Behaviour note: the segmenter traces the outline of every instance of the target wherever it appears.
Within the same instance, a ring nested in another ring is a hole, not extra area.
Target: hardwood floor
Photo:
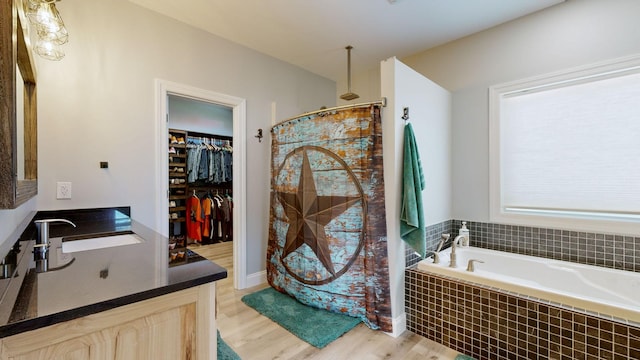
[[[268,286],[268,284],[238,291],[233,288],[233,267],[232,242],[218,244],[190,247],[194,251],[228,269],[228,278],[217,282],[218,314],[218,326],[222,337],[227,344],[232,347],[243,360],[278,359],[412,359],[442,360],[455,358],[458,352],[407,331],[396,339],[382,332],[371,330],[362,323],[323,349],[318,349],[299,339],[278,325],[241,302],[241,297]]]

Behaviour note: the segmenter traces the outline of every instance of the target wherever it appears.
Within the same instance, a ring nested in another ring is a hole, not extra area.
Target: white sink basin
[[[91,250],[113,247],[136,244],[142,242],[142,239],[137,235],[132,233],[130,234],[121,234],[117,235],[100,237],[77,240],[63,241],[62,244],[62,253],[70,253]]]

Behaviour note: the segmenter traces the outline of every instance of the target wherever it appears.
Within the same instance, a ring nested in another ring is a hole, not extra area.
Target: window
[[[491,221],[591,230],[638,233],[640,229],[640,57],[633,57],[522,81],[490,87],[490,129]]]

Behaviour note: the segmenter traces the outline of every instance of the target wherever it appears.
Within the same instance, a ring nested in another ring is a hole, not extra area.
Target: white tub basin
[[[434,273],[536,298],[548,302],[563,304],[572,307],[636,322],[640,322],[640,273],[532,256],[472,247],[457,248],[457,267],[450,268],[451,248],[440,251],[440,264],[433,264],[431,258],[418,262],[418,270]],[[467,264],[472,258],[484,261],[475,265],[475,272],[466,271]]]
[[[128,233],[124,234],[120,234],[107,236],[95,237],[84,239],[62,241],[62,253],[69,253],[92,250],[128,245],[137,244],[142,242],[142,239],[137,235],[133,233]]]

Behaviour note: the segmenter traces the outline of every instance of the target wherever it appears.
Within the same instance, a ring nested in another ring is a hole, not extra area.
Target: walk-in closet
[[[233,241],[233,164],[232,160],[233,146],[233,117],[231,108],[191,98],[174,95],[168,95],[168,135],[169,229],[169,264],[176,265],[187,262],[190,252],[186,246],[213,244]]]

